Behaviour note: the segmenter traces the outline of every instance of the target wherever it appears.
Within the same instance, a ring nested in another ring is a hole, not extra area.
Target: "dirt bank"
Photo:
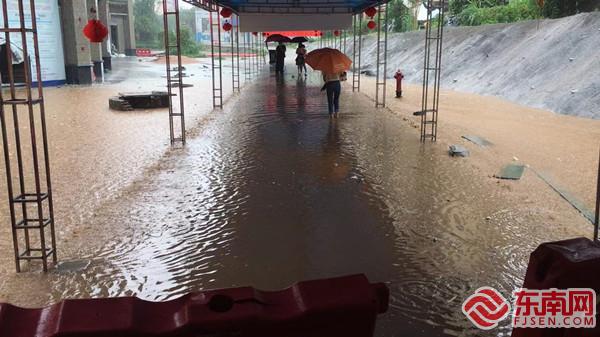
[[[528,21],[511,24],[502,24],[473,27],[454,27],[445,29],[442,80],[443,87],[447,89],[501,97],[517,103],[569,115],[600,119],[600,58],[597,50],[600,45],[600,13],[586,13],[570,17],[553,20]],[[409,83],[419,84],[422,80],[424,32],[396,33],[389,35],[388,76],[392,76],[396,69],[402,69]],[[372,34],[364,38],[362,64],[363,70],[374,71],[376,45],[375,36]],[[347,52],[352,53],[352,41],[349,41]]]

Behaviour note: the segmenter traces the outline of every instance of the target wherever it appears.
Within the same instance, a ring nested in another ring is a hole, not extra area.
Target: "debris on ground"
[[[454,156],[467,157],[469,156],[469,151],[464,147],[460,145],[450,145],[449,148],[449,154],[454,157]]]
[[[182,88],[186,88],[193,87],[193,85],[191,84],[182,83],[181,86]],[[177,88],[179,87],[179,83],[176,82],[171,84],[171,88]]]
[[[59,272],[73,272],[80,271],[85,269],[91,264],[90,260],[83,259],[83,260],[62,261],[57,264],[56,269]]]
[[[464,135],[461,137],[482,147],[492,146],[494,144],[489,141],[481,137],[473,135]]]
[[[122,111],[131,111],[135,109],[165,108],[169,106],[169,96],[168,92],[156,91],[151,92],[129,93],[119,93],[118,96],[109,97],[109,105],[110,109]]]
[[[525,166],[524,165],[514,164],[508,164],[503,167],[499,173],[494,176],[495,177],[500,179],[519,180],[522,176],[524,172],[525,168]]]
[[[595,216],[592,211],[588,209],[583,201],[576,197],[570,192],[566,189],[556,183],[548,174],[534,170],[534,171],[538,176],[541,179],[547,184],[572,206],[577,210],[589,221],[593,224],[595,219]]]

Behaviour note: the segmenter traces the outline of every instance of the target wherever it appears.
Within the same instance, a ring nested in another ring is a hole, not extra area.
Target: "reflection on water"
[[[245,87],[243,94],[222,112],[212,113],[213,119],[192,138],[184,149],[167,153],[122,193],[121,197],[97,207],[87,226],[106,230],[89,230],[97,243],[77,257],[90,261],[83,270],[50,273],[44,280],[49,290],[42,303],[69,297],[136,295],[145,299],[160,300],[177,297],[189,291],[207,288],[249,285],[264,289],[278,289],[299,280],[365,272],[372,281],[387,281],[391,289],[391,310],[378,322],[378,336],[482,335],[468,325],[459,308],[468,293],[483,285],[496,287],[506,294],[520,284],[530,250],[540,241],[560,238],[566,230],[562,227],[553,231],[534,225],[539,219],[536,211],[505,200],[464,159],[448,157],[440,146],[419,143],[416,133],[387,111],[372,109],[372,103],[359,94],[343,93],[341,118],[331,121],[327,116],[325,98],[316,79],[299,80],[288,75],[284,80],[265,76],[257,85]],[[494,333],[508,333],[506,325]]]

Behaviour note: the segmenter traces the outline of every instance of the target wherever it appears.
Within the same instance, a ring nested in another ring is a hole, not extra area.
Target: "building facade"
[[[96,81],[103,81],[104,71],[112,68],[112,56],[116,54],[135,55],[135,43],[133,5],[133,0],[35,0],[42,74],[42,80],[45,85],[76,84],[90,84]],[[83,33],[83,29],[90,19],[98,19],[109,28],[109,35],[103,43],[90,43]],[[18,0],[7,0],[7,7],[9,27],[19,27]],[[20,47],[20,38],[19,33],[11,33],[11,50],[18,54]],[[3,74],[7,65],[4,37],[0,42],[0,48],[4,51],[0,56],[0,62]],[[13,66],[17,71],[23,67],[23,62],[16,62],[13,57]],[[29,17],[30,13],[26,4],[25,9],[25,18]],[[4,25],[1,10],[0,12],[0,24]]]

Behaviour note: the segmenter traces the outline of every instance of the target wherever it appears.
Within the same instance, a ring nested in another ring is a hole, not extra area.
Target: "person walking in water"
[[[305,56],[307,52],[305,46],[301,43],[300,42],[296,51],[297,56],[295,61],[298,68],[298,75],[301,75],[304,70],[304,75],[307,76],[307,70],[305,60]]]
[[[286,51],[286,46],[281,42],[279,42],[278,46],[277,46],[275,54],[276,64],[276,73],[280,73],[283,74],[284,68],[285,55]]]
[[[323,72],[322,75],[325,83],[322,90],[326,90],[327,99],[328,103],[328,110],[330,118],[337,118],[339,111],[339,99],[341,92],[341,81],[344,75],[343,73],[329,73]]]

